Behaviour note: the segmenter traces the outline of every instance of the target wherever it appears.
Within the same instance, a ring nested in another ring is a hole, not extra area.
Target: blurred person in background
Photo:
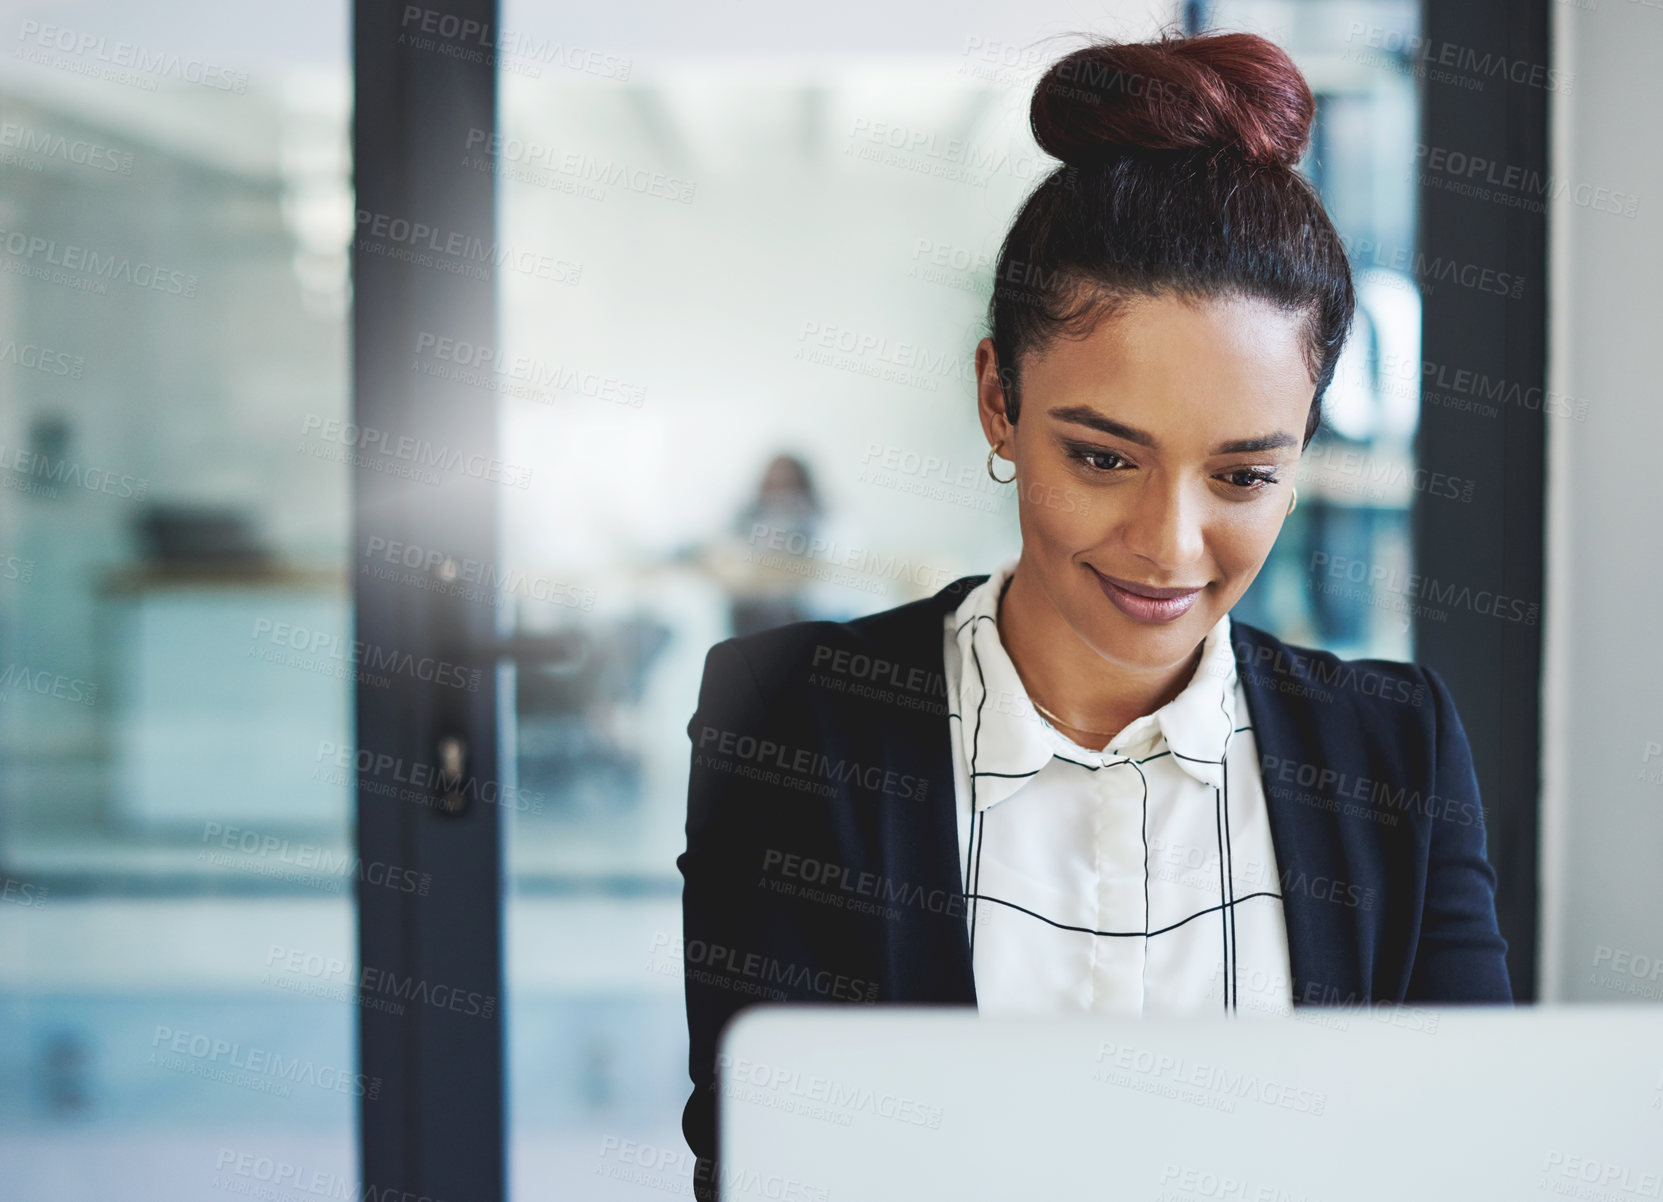
[[[847,586],[852,575],[840,567],[840,557],[860,542],[850,524],[833,519],[817,493],[808,463],[799,454],[776,453],[767,464],[754,496],[742,506],[726,532],[705,544],[686,548],[672,558],[670,562],[695,566],[713,577],[727,594],[730,626],[733,636],[747,635],[784,624],[857,613],[869,596]]]
[[[744,563],[749,570],[732,577],[729,585],[731,623],[735,636],[809,618],[803,599],[807,584],[798,561],[807,561],[807,549],[822,530],[823,512],[807,464],[796,455],[778,454],[767,465],[755,496],[734,519],[733,534],[747,547],[765,551],[777,545],[780,558],[748,556]]]

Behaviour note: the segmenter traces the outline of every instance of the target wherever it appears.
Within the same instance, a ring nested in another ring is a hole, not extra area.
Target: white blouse
[[[1101,750],[1080,747],[1036,712],[1001,642],[995,618],[999,594],[1017,564],[1012,559],[969,593],[943,626],[960,847],[978,1008],[983,1013],[1084,1012],[1130,1016],[1204,1013],[1221,1009],[1288,1015],[1292,996],[1283,906],[1255,742],[1238,678],[1227,613],[1206,636],[1199,666],[1183,692],[1152,714],[1135,719]]]

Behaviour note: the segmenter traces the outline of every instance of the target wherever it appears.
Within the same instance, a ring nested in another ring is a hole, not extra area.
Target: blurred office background
[[[1078,30],[1135,39],[1184,18],[1272,36],[1305,69],[1320,105],[1307,170],[1354,254],[1358,322],[1300,481],[1300,505],[1238,617],[1347,656],[1415,657],[1409,597],[1363,584],[1413,572],[1412,501],[1459,525],[1474,481],[1431,487],[1416,469],[1423,294],[1409,261],[1416,243],[1419,6],[1406,0],[1008,6],[869,6],[820,15],[625,4],[575,12],[505,0],[501,27],[583,50],[580,55],[503,54],[498,125],[457,157],[496,152],[499,239],[580,262],[580,286],[504,272],[497,357],[525,370],[479,374],[478,404],[498,406],[504,460],[537,470],[501,500],[505,625],[529,637],[582,632],[590,652],[578,666],[523,663],[509,675],[503,739],[519,804],[504,807],[510,1192],[517,1199],[649,1196],[685,1181],[686,1038],[676,954],[689,719],[707,646],[728,634],[804,617],[850,617],[921,596],[1016,553],[1015,498],[985,477],[969,367],[1008,216],[1049,165],[1026,132],[1031,83]],[[352,1180],[359,1095],[376,1087],[357,1072],[351,824],[353,571],[396,559],[351,543],[350,406],[351,81],[348,0],[268,8],[89,3],[13,6],[0,87],[0,1038],[0,1179],[17,1199],[217,1199],[263,1157]],[[1628,153],[1617,112],[1655,112],[1658,87],[1631,48],[1660,42],[1655,8],[1555,6],[1555,55],[1578,86],[1557,99],[1558,169],[1642,196],[1635,220],[1564,202],[1557,212],[1554,388],[1590,408],[1550,423],[1558,555],[1550,709],[1543,997],[1617,1001],[1587,975],[1596,943],[1663,956],[1663,935],[1636,915],[1656,884],[1597,868],[1629,836],[1657,848],[1663,701],[1625,656],[1659,667],[1628,600],[1656,594],[1657,558],[1628,490],[1658,487],[1639,459],[1656,416],[1629,333],[1646,312],[1663,234],[1654,210],[1663,157]],[[623,1140],[665,1150],[664,1172],[650,1181],[615,1172]],[[391,370],[467,372],[469,350],[432,346]],[[187,65],[146,70],[107,52],[122,39]],[[938,149],[952,138],[974,150],[956,163]]]

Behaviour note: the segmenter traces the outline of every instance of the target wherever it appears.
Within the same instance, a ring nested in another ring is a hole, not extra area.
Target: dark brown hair
[[[1316,104],[1303,75],[1282,50],[1258,35],[1236,33],[1194,37],[1167,35],[1142,43],[1095,42],[1055,62],[1036,85],[1030,108],[1031,128],[1039,146],[1063,163],[1042,181],[1017,213],[1000,252],[989,309],[990,332],[1005,389],[1007,418],[1018,419],[1022,356],[1042,351],[1061,335],[1080,337],[1131,298],[1173,293],[1187,297],[1243,296],[1262,299],[1305,317],[1306,364],[1316,385],[1303,439],[1308,444],[1320,421],[1320,404],[1350,327],[1356,299],[1344,249],[1314,187],[1294,168],[1307,145]]]

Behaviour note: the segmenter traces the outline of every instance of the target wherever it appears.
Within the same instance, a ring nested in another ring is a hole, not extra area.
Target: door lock
[[[438,771],[435,785],[438,796],[438,807],[441,812],[451,815],[459,815],[467,809],[469,800],[464,790],[464,775],[466,767],[466,743],[460,736],[450,735],[439,739],[437,746],[437,761]]]

